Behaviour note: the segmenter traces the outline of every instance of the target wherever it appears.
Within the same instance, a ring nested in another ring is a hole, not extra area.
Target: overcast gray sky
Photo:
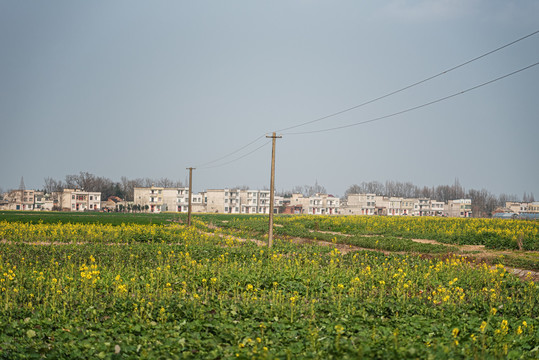
[[[45,177],[61,178],[84,171],[119,181],[121,176],[186,179],[186,167],[194,166],[194,191],[246,184],[254,189],[269,186],[271,146],[265,146],[234,162],[268,141],[263,134],[314,120],[344,110],[432,76],[533,32],[539,30],[539,0],[457,0],[323,1],[319,0],[253,1],[0,1],[0,186],[5,190],[18,187],[22,175],[28,188],[41,188]],[[539,62],[539,33],[511,46],[416,87],[337,116],[286,131],[277,142],[276,188],[283,190],[317,181],[333,194],[342,195],[350,185],[364,181],[409,181],[421,186],[451,185],[456,177],[464,187],[518,195],[532,192],[539,197],[539,65],[454,98],[401,115],[341,130],[299,135],[286,133],[324,129],[374,119],[445,97]],[[204,164],[229,154],[260,137],[254,144],[204,168]]]

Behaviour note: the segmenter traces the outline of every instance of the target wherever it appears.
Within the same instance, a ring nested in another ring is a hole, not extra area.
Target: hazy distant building
[[[58,193],[59,206],[61,210],[66,211],[97,211],[100,209],[101,197],[101,192],[89,192],[73,189],[64,189],[63,191]]]
[[[349,194],[347,197],[346,206],[341,209],[341,214],[348,215],[374,215],[376,206],[375,200],[376,194]]]
[[[460,217],[467,218],[472,216],[472,199],[457,199],[455,200],[449,200],[447,204],[445,205],[444,209],[447,216],[452,217]]]
[[[152,186],[153,187],[138,187],[134,188],[134,199],[133,204],[140,207],[142,211],[146,211],[151,213],[170,212],[177,212],[188,213],[189,198],[189,188],[185,187],[172,188],[168,188]],[[201,212],[205,211],[204,199],[202,194],[191,194],[192,208],[192,212]]]

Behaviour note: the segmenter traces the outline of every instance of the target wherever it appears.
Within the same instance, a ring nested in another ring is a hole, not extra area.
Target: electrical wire
[[[236,150],[229,153],[211,161],[200,164],[195,167],[200,168],[205,168],[205,166],[219,161],[228,157],[246,148],[261,139],[264,138],[265,134],[258,137],[252,141]]]
[[[453,94],[413,107],[397,112],[387,115],[367,120],[341,126],[317,130],[301,132],[297,132],[283,133],[283,135],[300,135],[318,133],[331,131],[343,129],[352,127],[385,119],[399,115],[432,105],[439,102],[461,95],[468,92],[493,83],[526,70],[538,65],[539,65],[539,61],[535,63],[520,69],[507,74],[486,82]]]
[[[530,37],[539,33],[539,29],[529,34],[495,49],[446,70],[417,82],[376,98],[340,111],[309,121],[285,128],[279,130],[276,132],[282,132],[303,126],[324,120],[350,111],[364,106],[383,99],[421,84],[436,78],[485,57]]]
[[[282,133],[282,132],[310,124],[343,114],[350,111],[383,99],[419,85],[462,67],[501,50],[539,33],[539,30],[538,30],[474,58],[434,75],[399,89],[360,104],[322,117],[278,130],[276,131]],[[425,104],[396,113],[378,118],[343,126],[326,129],[302,132],[283,133],[287,135],[295,135],[312,133],[335,130],[345,128],[379,120],[394,116],[436,103],[475,89],[475,87],[453,95]],[[222,164],[214,166],[206,166],[220,161],[241,151],[265,137],[265,133],[245,145],[233,151],[213,160],[197,165],[196,168],[205,169],[222,166],[239,160],[265,146],[265,144],[238,158]],[[479,87],[489,84],[489,82],[478,86]],[[503,77],[491,81],[501,80]],[[527,68],[519,70],[521,71]],[[510,76],[511,74],[506,75]]]
[[[271,140],[266,142],[260,146],[249,152],[239,157],[224,163],[218,165],[202,167],[199,169],[207,169],[220,167],[235,162],[248,156],[249,155],[253,154],[255,152],[271,143]],[[253,143],[252,141],[251,144]]]

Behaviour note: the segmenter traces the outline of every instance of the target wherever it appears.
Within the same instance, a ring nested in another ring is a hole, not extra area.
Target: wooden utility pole
[[[192,201],[192,170],[195,168],[190,167],[186,169],[190,170],[189,171],[189,177],[188,204],[188,226],[191,226],[191,221]]]
[[[273,132],[272,136],[265,136],[268,138],[272,138],[272,152],[271,169],[270,192],[270,203],[269,224],[268,243],[268,247],[272,247],[273,243],[273,224],[274,202],[274,198],[275,176],[275,152],[276,138],[282,138],[282,136],[276,136],[276,132]]]

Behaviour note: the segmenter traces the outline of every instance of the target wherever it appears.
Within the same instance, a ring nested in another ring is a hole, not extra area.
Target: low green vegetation
[[[446,253],[430,255],[419,250],[409,250],[411,240],[388,236],[349,236],[327,233],[327,227],[305,225],[298,230],[300,237],[312,240],[319,237],[328,242],[381,249],[393,246],[403,252],[423,252],[419,255],[373,251],[341,251],[332,246],[298,243],[293,240],[299,235],[286,233],[299,218],[279,218],[275,246],[271,249],[246,240],[249,234],[264,240],[262,217],[230,218],[197,217],[191,229],[164,216],[161,224],[134,221],[129,223],[69,221],[69,213],[62,222],[0,222],[0,316],[0,359],[32,358],[230,358],[253,359],[310,358],[316,359],[371,358],[397,359],[414,358],[467,359],[472,358],[533,359],[539,358],[539,286],[530,278],[522,280],[510,274],[503,265],[491,266]]]

